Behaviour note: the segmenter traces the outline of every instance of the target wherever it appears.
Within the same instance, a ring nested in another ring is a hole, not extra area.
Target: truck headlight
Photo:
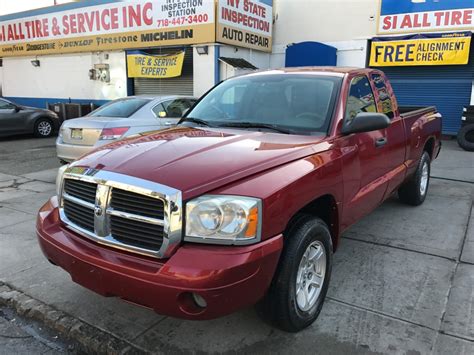
[[[68,165],[64,165],[59,168],[58,171],[56,179],[56,193],[59,197],[62,191],[62,187],[64,178],[65,170],[70,166],[67,164]]]
[[[186,204],[186,233],[185,240],[194,242],[224,244],[251,244],[260,241],[262,206],[261,200],[255,198],[236,196],[210,195],[206,195],[190,201]]]

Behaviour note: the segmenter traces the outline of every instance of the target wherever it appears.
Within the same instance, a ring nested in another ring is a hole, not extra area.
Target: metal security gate
[[[134,78],[134,95],[193,95],[193,52],[192,47],[185,47],[185,55],[181,77],[156,79],[144,78]],[[172,54],[183,50],[183,47],[176,47],[170,48],[166,48],[150,49],[142,50],[146,53],[151,55],[168,54]]]
[[[435,105],[443,116],[443,134],[452,135],[456,135],[461,126],[461,118],[464,106],[469,105],[471,96],[472,85],[474,78],[474,45],[471,45],[469,65],[433,66],[393,67],[384,67],[378,68],[386,73],[392,84],[393,88],[398,100],[399,105],[404,106],[426,106]]]

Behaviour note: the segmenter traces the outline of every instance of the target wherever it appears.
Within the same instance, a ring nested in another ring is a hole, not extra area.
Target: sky
[[[33,9],[40,8],[54,5],[55,1],[53,0],[0,0],[0,16],[4,15]],[[56,0],[56,3],[59,4],[70,2],[73,0]]]

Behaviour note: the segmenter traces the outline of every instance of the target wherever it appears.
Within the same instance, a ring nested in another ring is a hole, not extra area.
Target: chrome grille
[[[163,226],[153,225],[137,221],[127,219],[116,216],[111,216],[110,220],[111,228],[111,233],[113,237],[123,243],[146,249],[157,250],[161,247],[163,240]]]
[[[136,214],[152,218],[160,219],[164,219],[164,202],[158,199],[119,189],[112,189],[112,195],[110,204],[113,209],[134,214]]]
[[[94,204],[96,196],[97,184],[77,180],[67,179],[64,184],[64,192],[72,196],[90,203]]]
[[[64,210],[65,214],[70,221],[82,228],[86,229],[87,231],[94,232],[94,210],[80,205],[65,199],[64,204]]]
[[[60,202],[60,215],[63,222],[69,227],[77,232],[98,242],[134,252],[157,257],[168,257],[180,242],[181,238],[181,195],[179,191],[163,185],[119,174],[97,170],[78,168],[69,168],[65,171],[62,195]]]

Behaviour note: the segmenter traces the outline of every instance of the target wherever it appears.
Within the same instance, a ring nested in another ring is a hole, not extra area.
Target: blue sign
[[[461,9],[468,9],[474,7],[474,1],[472,0],[398,0],[381,0],[381,16],[385,15],[404,14],[422,12],[437,11]]]
[[[474,0],[381,0],[378,28],[378,34],[405,33],[409,32],[414,33],[436,31],[469,30],[474,29]]]

